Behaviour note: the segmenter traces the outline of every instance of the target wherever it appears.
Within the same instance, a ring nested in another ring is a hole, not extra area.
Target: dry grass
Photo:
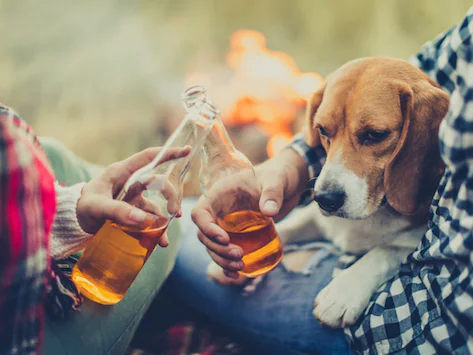
[[[77,153],[96,163],[107,163],[124,157],[148,145],[161,143],[162,139],[158,134],[161,121],[167,118],[165,108],[175,106],[183,88],[185,74],[196,67],[204,71],[224,62],[228,38],[233,31],[243,28],[259,30],[267,36],[269,48],[290,53],[303,71],[316,71],[324,75],[350,59],[362,56],[385,55],[405,58],[418,49],[422,44],[461,19],[470,4],[468,0],[379,0],[339,1],[317,0],[245,0],[233,1],[211,0],[150,0],[146,1],[92,0],[73,1],[55,0],[0,0],[0,99],[17,109],[39,133],[59,138]],[[182,111],[170,111],[173,116]]]

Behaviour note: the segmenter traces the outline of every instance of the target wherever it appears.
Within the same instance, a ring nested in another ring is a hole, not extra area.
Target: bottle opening
[[[196,86],[192,86],[185,90],[181,97],[182,100],[186,109],[187,110],[188,110],[192,107],[198,102],[200,101],[205,102],[207,97],[205,88],[201,86],[197,85]]]
[[[202,105],[201,110],[201,116],[205,119],[209,120],[213,120],[217,118],[218,117],[220,113],[218,109],[214,106],[208,102],[204,102]]]

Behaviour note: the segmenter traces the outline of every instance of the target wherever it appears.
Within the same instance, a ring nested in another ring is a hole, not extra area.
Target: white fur
[[[347,196],[345,203],[337,213],[339,213],[344,216],[355,219],[365,218],[368,214],[368,186],[365,178],[359,177],[349,170],[345,168],[340,157],[339,156],[335,156],[325,165],[317,179],[314,189],[314,193],[323,192],[329,192],[341,187]]]

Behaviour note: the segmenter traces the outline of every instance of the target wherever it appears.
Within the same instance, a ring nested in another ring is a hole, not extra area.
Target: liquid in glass
[[[233,212],[218,220],[218,224],[229,234],[231,243],[239,246],[243,249],[244,253],[242,260],[245,265],[244,269],[239,272],[243,275],[252,278],[266,274],[275,268],[281,260],[283,255],[283,249],[281,241],[277,234],[273,220],[259,212],[248,210]]]
[[[73,270],[72,278],[81,293],[88,298],[97,303],[108,305],[118,303],[124,296],[156,246],[159,239],[164,233],[169,221],[163,217],[158,217],[147,221],[142,225],[135,228],[126,227],[107,221],[92,239]]]

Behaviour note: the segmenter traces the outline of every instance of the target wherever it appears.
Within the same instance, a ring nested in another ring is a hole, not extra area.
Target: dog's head
[[[416,214],[422,212],[428,207],[444,169],[439,153],[438,132],[440,123],[448,111],[449,96],[421,71],[406,61],[388,58],[366,58],[347,63],[328,77],[323,87],[313,94],[308,104],[307,116],[308,126],[305,135],[307,143],[312,146],[322,144],[327,153],[327,160],[314,186],[314,197],[324,214],[356,219],[367,218],[378,210],[386,201],[397,211],[404,214]]]

